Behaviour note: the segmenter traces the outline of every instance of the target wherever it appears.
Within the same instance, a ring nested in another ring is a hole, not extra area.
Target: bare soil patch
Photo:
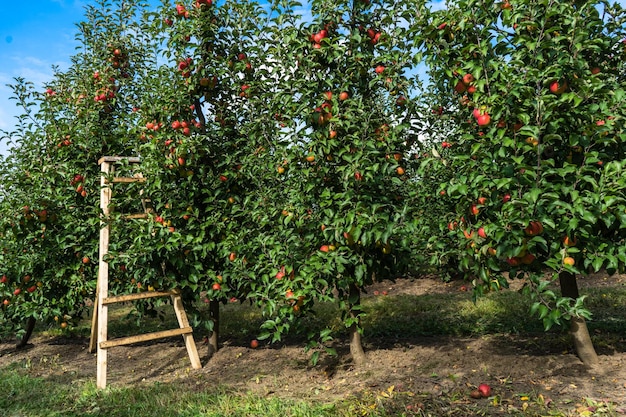
[[[112,386],[143,383],[176,381],[191,390],[208,390],[228,387],[229,391],[319,401],[339,400],[349,398],[384,398],[402,393],[414,408],[439,398],[453,399],[461,404],[484,401],[471,399],[469,394],[480,383],[489,383],[500,404],[493,411],[504,412],[523,408],[525,402],[542,401],[560,409],[576,409],[585,398],[614,404],[618,414],[626,410],[626,335],[614,346],[599,347],[601,369],[585,368],[572,351],[567,335],[550,333],[533,335],[493,335],[475,338],[455,337],[425,337],[413,340],[400,340],[396,343],[369,339],[365,341],[368,363],[361,368],[355,369],[348,360],[348,347],[339,340],[335,344],[340,356],[323,358],[317,366],[311,366],[301,345],[289,344],[253,349],[231,340],[225,340],[222,349],[208,362],[208,350],[201,340],[196,341],[205,367],[199,370],[192,370],[181,339],[167,339],[139,345],[114,348],[109,351],[108,379]],[[33,375],[54,379],[64,383],[79,380],[95,380],[96,356],[88,353],[88,339],[36,336],[26,349],[16,351],[13,342],[0,343],[0,367],[19,362]],[[444,285],[438,280],[426,278],[378,284],[368,290],[368,296],[385,291],[391,296],[398,294],[421,294],[442,291],[461,291],[462,282],[452,282]],[[598,275],[583,279],[580,286],[625,286],[625,276],[609,277]]]

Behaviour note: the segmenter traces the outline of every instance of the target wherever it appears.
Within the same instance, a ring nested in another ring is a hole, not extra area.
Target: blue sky
[[[0,5],[0,14],[3,18],[0,27],[0,129],[11,131],[15,125],[15,115],[20,113],[13,100],[9,100],[12,91],[5,85],[12,82],[15,77],[23,77],[41,88],[52,78],[52,65],[58,65],[62,70],[68,67],[77,44],[74,39],[76,32],[76,24],[84,19],[85,6],[94,2],[90,0],[23,0],[11,1],[1,0]],[[439,0],[434,0],[434,7],[441,8],[445,2]],[[0,154],[6,153],[6,144],[0,142]],[[153,0],[153,4],[160,4],[159,0]],[[619,0],[622,5],[626,4],[626,0]]]
[[[79,0],[39,0],[35,1],[0,1],[0,15],[4,17],[0,29],[0,129],[9,130],[15,125],[14,115],[19,113],[13,101],[8,101],[12,91],[5,85],[13,82],[14,77],[23,77],[39,86],[51,79],[51,69],[54,64],[66,69],[69,65],[69,57],[74,53],[76,28],[76,23],[82,20],[86,2]]]

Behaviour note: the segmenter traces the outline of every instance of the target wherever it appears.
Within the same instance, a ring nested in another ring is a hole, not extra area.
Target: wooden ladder
[[[176,290],[164,291],[152,291],[114,296],[108,296],[108,263],[104,260],[108,252],[110,232],[110,227],[107,220],[110,212],[111,189],[109,183],[127,183],[144,182],[145,178],[139,174],[132,177],[111,177],[115,169],[115,164],[124,161],[130,164],[137,164],[141,161],[139,157],[104,156],[98,162],[101,168],[101,182],[100,205],[103,217],[101,224],[99,246],[99,264],[95,302],[92,318],[89,352],[97,351],[97,388],[106,388],[107,370],[107,348],[181,335],[182,334],[192,366],[196,370],[202,367],[189,323],[182,302],[180,291]],[[127,302],[158,297],[170,297],[180,328],[108,340],[108,306],[115,303]],[[127,215],[123,217],[136,219],[147,218],[147,213]]]

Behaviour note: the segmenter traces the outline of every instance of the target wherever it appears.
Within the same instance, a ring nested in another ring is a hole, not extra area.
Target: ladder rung
[[[181,328],[161,331],[126,337],[119,338],[100,342],[100,348],[105,349],[112,347],[125,345],[147,341],[192,333],[193,331],[191,327]]]
[[[125,219],[144,219],[148,218],[148,214],[146,213],[138,213],[134,214],[122,215],[122,218]]]
[[[126,183],[145,182],[147,178],[139,177],[115,177],[110,180],[111,181],[107,180],[104,182],[121,183]]]
[[[143,299],[170,296],[174,295],[178,295],[178,293],[174,291],[149,291],[147,292],[136,293],[116,296],[107,297],[102,300],[102,304],[105,305],[116,303],[132,301]]]
[[[105,162],[115,162],[126,161],[129,163],[140,163],[141,161],[140,157],[134,157],[114,156],[103,156],[98,160],[98,164],[100,165]]]

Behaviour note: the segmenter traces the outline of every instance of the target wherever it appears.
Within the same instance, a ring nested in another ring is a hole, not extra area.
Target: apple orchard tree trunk
[[[354,365],[359,366],[363,365],[365,362],[365,356],[362,345],[360,329],[360,321],[358,309],[352,308],[359,306],[361,301],[360,296],[360,290],[356,285],[352,284],[350,287],[349,301],[350,300],[348,313],[351,318],[356,320],[349,328],[350,352]]]
[[[218,351],[219,333],[219,318],[220,308],[218,300],[210,300],[209,305],[210,318],[213,322],[213,328],[211,333],[208,339],[208,357],[210,358]]]
[[[24,335],[21,339],[16,345],[16,349],[20,349],[25,348],[31,336],[34,329],[36,323],[36,319],[33,317],[29,317],[27,322],[26,325],[26,331]]]
[[[584,364],[591,367],[597,366],[600,363],[589,334],[585,319],[581,317],[572,317],[570,324],[570,333],[573,339],[577,355]],[[579,297],[579,292],[575,275],[569,272],[563,271],[559,274],[559,279],[562,297],[568,297],[574,300]]]

